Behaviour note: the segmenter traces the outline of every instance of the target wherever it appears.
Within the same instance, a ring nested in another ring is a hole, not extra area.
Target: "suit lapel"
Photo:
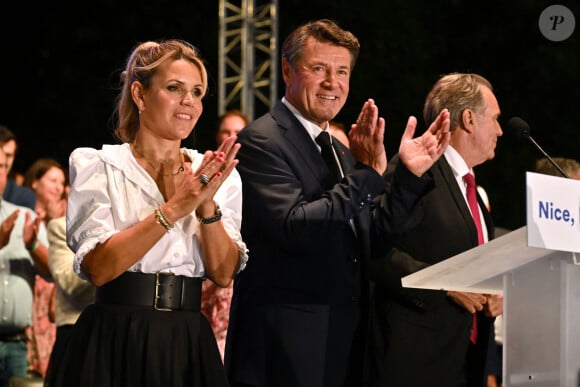
[[[272,110],[272,115],[281,129],[283,135],[287,141],[295,150],[295,156],[303,159],[306,167],[321,180],[326,167],[326,165],[317,147],[305,128],[300,122],[281,101],[278,101]]]
[[[332,143],[337,155],[342,169],[345,174],[355,165],[355,161],[351,154],[349,149],[345,145],[341,143],[333,137],[333,141]]]
[[[296,157],[302,157],[306,166],[316,175],[318,180],[321,182],[326,171],[326,165],[317,147],[305,128],[300,122],[281,101],[277,101],[271,113],[273,117],[282,131],[282,134],[295,149]],[[355,161],[347,147],[337,141],[333,140],[333,145],[337,153],[342,169],[346,174],[354,166]]]
[[[458,185],[452,170],[444,156],[443,156],[438,160],[437,164],[445,181],[449,188],[449,191],[469,231],[474,246],[478,246],[477,230],[470,211],[465,199]]]

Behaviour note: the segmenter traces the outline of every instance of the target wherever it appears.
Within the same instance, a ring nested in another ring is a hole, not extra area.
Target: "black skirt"
[[[165,387],[198,386],[220,387],[228,385],[215,337],[207,320],[200,312],[188,311],[158,311],[148,307],[104,304],[93,304],[86,308],[75,324],[66,345],[59,354],[52,357],[45,380],[45,387],[98,387],[161,386]]]

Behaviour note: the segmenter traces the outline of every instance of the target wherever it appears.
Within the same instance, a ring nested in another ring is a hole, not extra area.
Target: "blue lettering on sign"
[[[539,218],[543,218],[560,222],[570,222],[572,227],[575,223],[575,219],[571,215],[570,210],[561,208],[555,207],[553,202],[547,202],[539,201]]]

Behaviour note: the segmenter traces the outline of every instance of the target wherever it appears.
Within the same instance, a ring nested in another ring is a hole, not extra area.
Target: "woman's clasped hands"
[[[218,149],[214,151],[206,151],[199,167],[194,171],[189,167],[185,168],[183,179],[177,188],[175,194],[167,204],[174,203],[180,208],[181,215],[180,217],[195,211],[202,217],[211,216],[215,213],[215,206],[213,202],[213,198],[216,192],[238,163],[236,156],[241,146],[237,141],[237,136],[231,136],[221,143]]]

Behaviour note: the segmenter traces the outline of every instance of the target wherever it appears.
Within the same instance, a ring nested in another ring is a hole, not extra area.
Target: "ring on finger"
[[[201,174],[199,177],[200,180],[203,185],[207,185],[210,181],[210,178],[205,174]]]

